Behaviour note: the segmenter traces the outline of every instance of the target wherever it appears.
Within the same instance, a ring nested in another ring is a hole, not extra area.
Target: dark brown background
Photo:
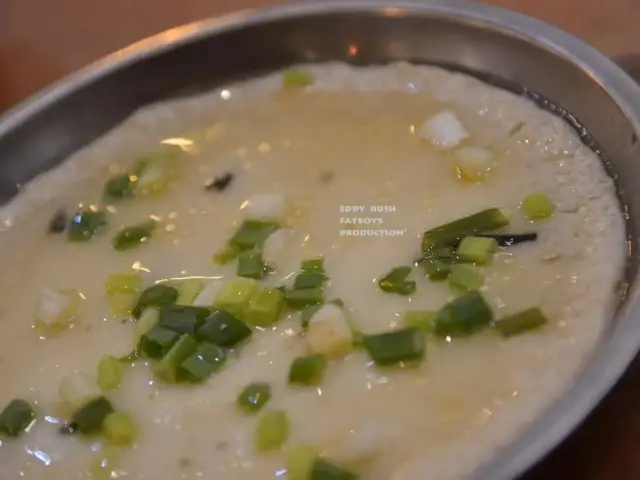
[[[35,91],[100,57],[144,37],[173,26],[230,11],[261,6],[274,2],[266,0],[0,0],[0,112]],[[640,359],[638,359],[620,383],[596,411],[575,434],[529,475],[526,480],[565,478],[587,480],[593,479],[640,480],[640,474],[640,427]],[[616,59],[640,53],[640,0],[494,0],[490,2],[538,17],[581,37]]]

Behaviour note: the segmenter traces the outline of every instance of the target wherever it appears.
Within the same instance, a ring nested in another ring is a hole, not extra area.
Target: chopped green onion
[[[279,228],[279,224],[274,222],[255,220],[245,220],[238,229],[229,241],[229,245],[236,247],[242,251],[252,249],[254,249],[263,245],[267,238]]]
[[[104,391],[115,389],[120,385],[123,374],[123,367],[122,363],[112,356],[108,355],[102,357],[98,364],[97,375],[97,382],[100,388]]]
[[[467,336],[480,330],[490,324],[493,319],[493,312],[482,295],[476,291],[472,291],[453,300],[447,304],[439,311],[434,323],[434,332],[437,336],[444,337],[449,336],[454,337]]]
[[[156,326],[140,337],[140,350],[149,358],[157,360],[165,356],[170,350],[180,337],[180,333],[162,327]]]
[[[136,302],[136,295],[128,293],[115,293],[108,296],[109,309],[112,315],[117,317],[122,316],[130,316]]]
[[[157,225],[157,221],[149,221],[136,225],[124,228],[113,238],[112,245],[115,250],[120,251],[128,250],[148,241]]]
[[[290,367],[288,381],[290,385],[312,386],[320,384],[324,376],[325,371],[327,367],[327,359],[324,355],[318,354],[295,358]]]
[[[411,267],[405,266],[397,267],[393,269],[378,281],[378,284],[381,290],[388,293],[395,293],[401,295],[410,295],[416,292],[416,282],[408,280],[407,279],[411,272]]]
[[[419,260],[418,264],[423,270],[426,276],[432,281],[438,281],[445,280],[449,275],[451,271],[451,266],[457,262],[457,257],[454,251],[453,247],[441,247],[429,252],[426,256]]]
[[[111,295],[117,293],[138,293],[142,288],[142,276],[138,273],[127,273],[125,274],[112,274],[107,277],[105,288],[107,295]]]
[[[500,210],[495,208],[488,209],[427,231],[423,234],[422,245],[422,252],[425,254],[439,247],[454,245],[460,238],[478,233],[496,230],[509,224],[508,220]]]
[[[327,279],[326,275],[323,273],[308,273],[302,272],[295,277],[294,284],[294,289],[304,289],[321,288]]]
[[[304,87],[313,84],[313,77],[311,73],[305,70],[295,69],[288,69],[283,72],[282,77],[283,87],[287,88]]]
[[[305,273],[312,273],[325,274],[324,261],[324,257],[316,257],[308,259],[301,261],[301,271]]]
[[[225,245],[222,249],[215,253],[212,259],[213,263],[220,265],[224,265],[230,262],[236,258],[243,250],[237,246],[231,245]]]
[[[138,159],[134,168],[134,175],[131,180],[135,177],[134,190],[134,194],[153,195],[161,193],[165,190],[174,175],[176,156],[174,152],[158,152]]]
[[[494,328],[504,337],[509,337],[525,333],[543,326],[548,323],[548,319],[539,308],[532,308],[504,317],[494,323]]]
[[[72,410],[77,410],[103,394],[93,378],[83,372],[78,372],[73,374],[63,377],[59,387],[59,395],[63,403]]]
[[[375,363],[380,366],[386,366],[405,361],[420,360],[424,357],[426,346],[426,339],[423,332],[418,327],[409,327],[404,329],[387,332],[379,334],[365,335],[363,339],[363,343],[365,348]]]
[[[493,153],[486,148],[474,147],[461,147],[454,152],[455,162],[455,168],[457,175],[461,180],[469,182],[475,182],[483,180],[496,166],[493,157]]]
[[[0,414],[0,432],[12,437],[17,437],[28,428],[35,419],[35,412],[32,406],[27,401],[20,399],[14,399],[6,406]]]
[[[178,305],[191,305],[197,297],[202,291],[204,287],[204,283],[202,279],[196,278],[189,278],[187,279],[181,280],[177,286],[178,296],[175,303]]]
[[[133,317],[138,318],[147,307],[161,307],[170,305],[174,303],[178,296],[178,290],[170,286],[162,284],[157,284],[151,286],[144,290],[138,299],[137,305],[133,310]]]
[[[103,428],[104,434],[107,439],[112,445],[123,446],[130,446],[135,442],[137,435],[136,427],[130,415],[124,412],[113,412],[105,417],[103,423]]]
[[[533,193],[524,198],[521,206],[525,216],[531,220],[542,220],[550,217],[555,212],[555,206],[551,199],[545,193]]]
[[[224,350],[219,346],[209,343],[204,342],[199,344],[195,352],[181,363],[178,372],[178,378],[186,380],[193,383],[203,381],[220,368],[224,364],[226,357]]]
[[[112,404],[104,396],[100,396],[85,405],[75,412],[72,417],[72,422],[76,427],[77,430],[84,434],[94,433],[102,428],[105,418],[114,411]]]
[[[183,334],[154,368],[154,372],[157,377],[167,382],[174,383],[178,378],[179,367],[184,361],[196,352],[197,348],[197,344],[194,338],[188,334]]]
[[[431,332],[434,328],[434,322],[438,312],[422,310],[411,310],[405,312],[403,320],[405,325],[408,327],[416,327],[425,332]]]
[[[107,223],[106,214],[103,210],[87,208],[81,208],[72,217],[68,231],[68,240],[76,242],[87,241],[100,232]]]
[[[285,297],[281,292],[275,289],[270,289],[264,288],[252,297],[248,308],[245,312],[245,319],[249,324],[261,327],[267,327],[277,322],[280,318],[285,308]]]
[[[449,285],[457,289],[468,291],[477,290],[481,288],[484,283],[484,279],[480,272],[474,268],[468,265],[453,265],[451,268],[451,272],[448,279]]]
[[[215,312],[209,316],[202,326],[198,328],[196,335],[198,339],[210,342],[222,347],[233,347],[251,335],[252,331],[249,327],[229,313],[221,310]]]
[[[237,272],[237,277],[244,277],[258,280],[264,277],[267,272],[267,266],[263,259],[261,251],[249,250],[242,252],[238,257]]]
[[[469,236],[463,238],[456,249],[456,254],[459,260],[462,262],[481,264],[486,264],[490,262],[494,253],[498,246],[497,240],[489,237],[481,237]]]
[[[238,408],[246,413],[255,413],[262,409],[266,403],[271,399],[271,389],[268,383],[259,382],[247,385],[240,393],[237,398],[236,403]]]
[[[312,465],[310,480],[357,480],[358,476],[355,474],[336,466],[321,458],[317,458]]]
[[[135,325],[135,332],[137,337],[139,338],[147,333],[157,326],[160,316],[159,309],[152,307],[145,309]]]
[[[238,318],[243,319],[246,312],[252,299],[263,287],[255,280],[242,277],[236,277],[225,283],[218,293],[214,302],[214,307],[218,309],[226,311]]]
[[[108,179],[104,187],[103,193],[103,197],[106,202],[113,202],[118,201],[133,195],[133,184],[128,173],[121,173],[114,175]]]
[[[210,316],[213,311],[211,308],[204,307],[184,306],[177,306],[173,305],[160,308],[159,313],[159,326],[182,334],[186,333],[194,336],[198,327]]]
[[[285,292],[285,299],[289,308],[297,310],[324,303],[325,298],[323,288],[313,288],[311,289],[287,289]]]
[[[286,453],[284,461],[288,480],[309,480],[310,478],[314,463],[318,455],[317,451],[314,447],[306,445],[299,445],[294,447]]]
[[[280,448],[288,438],[290,429],[288,417],[284,411],[280,410],[270,410],[263,413],[260,418],[255,433],[255,446],[258,451],[274,450]]]

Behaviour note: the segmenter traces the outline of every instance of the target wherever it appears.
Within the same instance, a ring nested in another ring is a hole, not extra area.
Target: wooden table
[[[0,0],[0,112],[42,87],[101,56],[139,39],[175,25],[239,9],[257,7],[273,2],[264,0]],[[546,460],[526,476],[526,480],[553,479],[595,479],[640,480],[640,457],[636,457],[636,451],[640,449],[640,357],[612,392],[585,424]],[[491,2],[541,18],[583,38],[609,55],[618,58],[640,52],[640,2],[636,0],[492,0]]]

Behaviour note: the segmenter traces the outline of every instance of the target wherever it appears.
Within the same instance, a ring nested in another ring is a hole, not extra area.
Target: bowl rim
[[[247,9],[174,27],[143,39],[110,54],[67,76],[29,97],[0,115],[0,138],[8,134],[21,123],[72,92],[116,71],[150,56],[159,55],[173,48],[226,32],[264,23],[331,13],[347,13],[376,14],[383,17],[416,16],[441,17],[479,26],[530,42],[574,64],[601,86],[614,101],[628,120],[635,133],[640,137],[640,86],[610,59],[580,39],[540,20],[499,7],[460,0],[327,0],[323,1],[301,1],[254,9]],[[474,475],[481,479],[489,478],[495,480],[516,478],[544,457],[582,423],[623,374],[640,348],[640,286],[632,285],[624,304],[616,316],[620,326],[590,354],[583,371],[573,385],[540,414],[512,444],[498,451],[499,455],[480,468]]]

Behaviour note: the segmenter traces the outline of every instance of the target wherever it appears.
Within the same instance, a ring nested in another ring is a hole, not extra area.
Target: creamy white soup
[[[303,67],[232,85],[203,95],[148,106],[53,170],[22,186],[21,193],[0,211],[0,382],[0,479],[72,480],[77,478],[178,479],[402,480],[463,478],[498,452],[569,387],[610,320],[625,257],[624,221],[613,184],[596,156],[565,122],[526,100],[458,73],[406,64],[361,68],[329,64]]]

